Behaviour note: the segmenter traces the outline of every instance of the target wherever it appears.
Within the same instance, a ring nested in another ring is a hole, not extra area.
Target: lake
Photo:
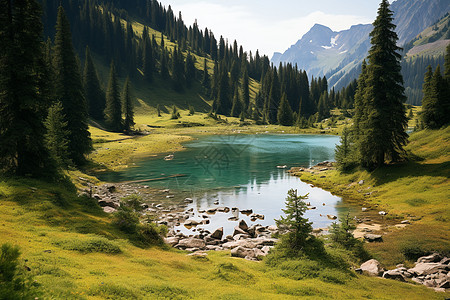
[[[183,197],[191,197],[194,201],[187,209],[194,208],[195,217],[191,219],[202,220],[200,211],[220,206],[235,207],[241,209],[251,209],[256,213],[264,215],[264,219],[251,222],[249,217],[243,214],[238,216],[249,224],[258,223],[262,225],[275,224],[274,219],[279,218],[289,189],[297,189],[300,195],[310,194],[307,201],[318,209],[307,211],[305,215],[312,221],[315,228],[326,227],[333,222],[327,218],[327,214],[336,215],[347,209],[339,198],[326,191],[303,182],[297,177],[289,175],[286,171],[290,168],[297,166],[308,167],[323,161],[334,159],[334,149],[339,140],[338,136],[278,134],[260,134],[254,135],[239,134],[227,135],[199,136],[194,140],[184,144],[187,150],[175,153],[172,160],[164,160],[162,156],[137,161],[135,166],[122,171],[101,176],[102,180],[116,182],[165,177],[182,173],[184,177],[175,177],[164,180],[142,183],[151,187],[169,189]],[[227,221],[232,212],[209,215],[210,223],[201,227],[211,231],[223,226],[225,234],[231,234],[237,222]],[[179,225],[178,230],[189,233],[188,229]]]

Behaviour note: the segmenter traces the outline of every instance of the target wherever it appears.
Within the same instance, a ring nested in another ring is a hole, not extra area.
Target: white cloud
[[[282,19],[282,17],[263,17],[251,11],[244,5],[235,5],[212,3],[204,1],[190,1],[172,7],[177,15],[179,9],[182,13],[183,19],[188,26],[197,19],[199,25],[201,29],[207,27],[213,31],[217,39],[222,35],[232,43],[235,38],[238,42],[238,44],[243,45],[246,51],[252,50],[253,54],[257,50],[271,57],[274,51],[282,52],[299,39],[316,23],[318,23],[329,27],[333,30],[338,31],[350,28],[351,25],[371,23],[374,20],[369,20],[368,18],[355,15],[338,15],[315,11],[304,16],[286,19]]]

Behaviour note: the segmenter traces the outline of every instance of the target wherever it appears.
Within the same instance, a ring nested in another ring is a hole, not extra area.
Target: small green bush
[[[85,239],[74,239],[62,240],[54,242],[55,245],[62,248],[61,249],[78,251],[82,253],[92,253],[97,252],[101,253],[116,254],[123,252],[118,245],[113,241],[111,241],[103,237],[96,236],[92,236]]]
[[[7,244],[3,244],[0,249],[0,300],[19,299],[34,299],[39,293],[37,284],[32,280],[31,276],[25,273],[25,266],[21,266],[20,261],[19,263],[20,252],[18,247]]]
[[[403,245],[400,250],[401,252],[408,260],[415,261],[420,257],[425,256],[430,254],[432,252],[423,249],[423,248],[418,245],[412,244],[406,244],[408,245]]]

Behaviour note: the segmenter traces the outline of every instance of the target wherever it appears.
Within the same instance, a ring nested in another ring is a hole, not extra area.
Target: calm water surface
[[[330,214],[336,215],[345,209],[340,198],[321,189],[313,187],[286,173],[289,168],[295,166],[309,167],[319,162],[334,159],[334,149],[340,137],[316,135],[259,134],[261,135],[219,135],[203,137],[185,144],[186,151],[174,153],[174,160],[167,161],[159,157],[137,162],[135,167],[116,173],[105,174],[101,179],[114,182],[164,177],[180,173],[186,176],[158,181],[143,183],[152,187],[172,189],[178,197],[190,197],[195,201],[187,208],[194,208],[195,216],[191,219],[202,220],[199,210],[222,206],[235,207],[241,209],[253,209],[253,212],[264,215],[266,219],[253,222],[246,215],[240,214],[240,218],[246,220],[248,224],[258,223],[264,225],[271,225],[282,213],[287,192],[291,188],[297,189],[300,195],[309,194],[309,202],[318,209],[307,211],[306,216],[312,221],[314,227],[327,227],[331,222],[325,215]],[[227,221],[232,212],[210,215],[211,224],[201,226],[211,231],[223,226],[226,234],[231,234],[237,222]],[[189,233],[184,225],[176,229]],[[286,169],[278,168],[285,165]],[[218,200],[218,205],[214,204]]]

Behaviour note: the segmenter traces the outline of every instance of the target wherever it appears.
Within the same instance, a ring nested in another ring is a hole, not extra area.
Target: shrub
[[[26,268],[25,266],[20,267],[19,259],[20,253],[18,246],[13,246],[9,244],[3,244],[0,249],[0,299],[34,299],[38,294],[37,284],[33,282],[31,276],[24,273]]]
[[[77,239],[63,240],[54,242],[55,245],[62,248],[62,249],[78,251],[84,253],[91,253],[96,252],[112,254],[117,254],[122,252],[119,246],[114,242],[102,237],[95,236],[91,236],[85,239]]]
[[[118,210],[113,216],[113,224],[117,226],[120,230],[130,234],[132,234],[136,232],[137,225],[139,224],[139,217],[137,213],[130,208],[126,206],[121,206]]]

